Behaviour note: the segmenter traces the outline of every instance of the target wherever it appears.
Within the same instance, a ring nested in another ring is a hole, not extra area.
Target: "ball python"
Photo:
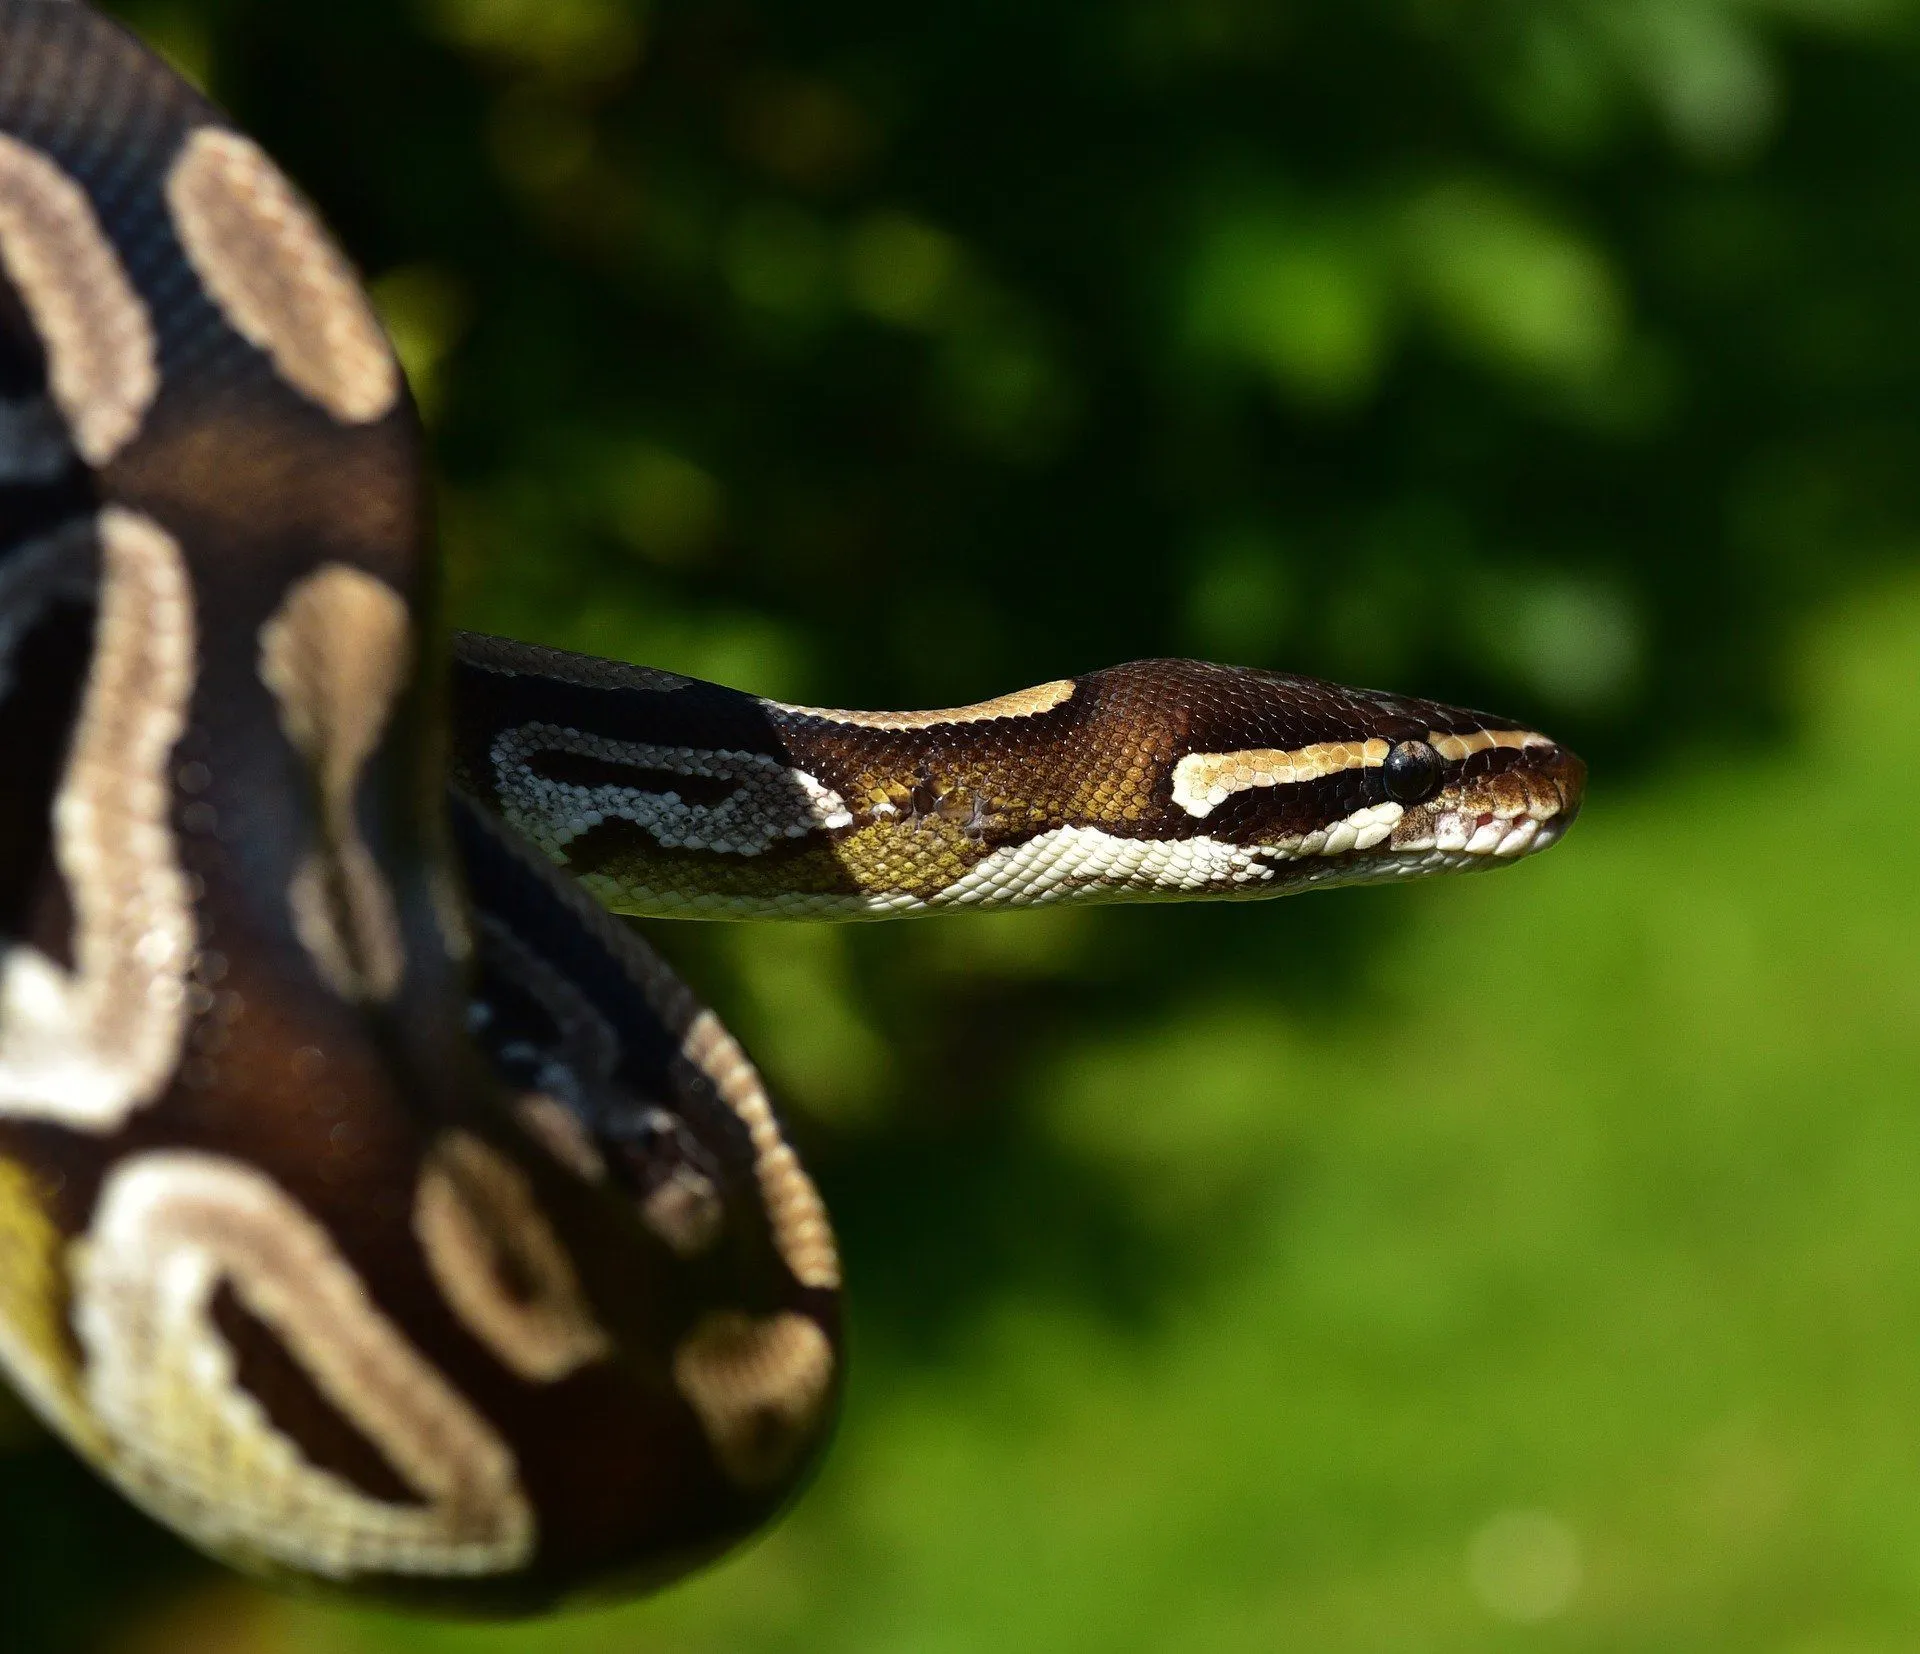
[[[1061,901],[1243,897],[1508,864],[1555,841],[1580,806],[1583,765],[1545,735],[1482,713],[1265,672],[1163,659],[1092,672],[959,709],[891,714],[784,705],[670,673],[435,628],[421,436],[402,373],[354,274],[307,204],[260,149],[133,38],[76,0],[0,0],[0,879],[0,1364],[30,1406],[127,1497],[210,1553],[258,1574],[457,1612],[514,1612],[674,1578],[768,1521],[819,1455],[842,1387],[841,1266],[824,1208],[746,1054],[615,913],[842,918]]]

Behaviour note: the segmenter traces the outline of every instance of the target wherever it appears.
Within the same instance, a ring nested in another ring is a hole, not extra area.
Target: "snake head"
[[[1546,848],[1561,836],[1577,814],[1585,791],[1586,767],[1576,755],[1544,734],[1495,715],[1295,676],[1185,663],[1160,663],[1163,673],[1176,666],[1194,715],[1166,775],[1172,820],[1220,849],[1220,870],[1247,895],[1274,895],[1305,888],[1494,867]]]
[[[1465,734],[1448,734],[1435,741],[1416,738],[1395,745],[1382,765],[1382,784],[1391,794],[1397,781],[1412,794],[1383,844],[1392,856],[1437,858],[1438,868],[1470,868],[1514,859],[1545,849],[1561,837],[1578,814],[1584,795],[1587,767],[1578,756],[1539,733],[1487,723]]]

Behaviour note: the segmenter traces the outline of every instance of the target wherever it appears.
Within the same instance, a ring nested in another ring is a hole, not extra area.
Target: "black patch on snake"
[[[473,992],[475,1038],[505,1072],[561,1081],[556,1088],[532,1084],[568,1106],[602,1152],[616,1181],[630,1197],[644,1198],[681,1164],[712,1181],[726,1205],[729,1238],[752,1254],[773,1247],[756,1189],[754,1148],[741,1121],[717,1094],[710,1079],[681,1055],[678,1034],[649,992],[649,967],[671,982],[633,933],[572,887],[555,887],[545,867],[471,803],[455,797],[455,836],[482,908],[480,970]],[[556,954],[569,960],[562,987],[551,960]],[[618,1042],[609,1047],[602,1032],[617,1029]]]
[[[1447,779],[1465,782],[1481,781],[1504,773],[1528,770],[1533,761],[1528,752],[1512,747],[1491,747],[1468,755],[1465,759],[1447,768]]]
[[[621,865],[633,857],[636,846],[644,844],[647,859],[667,865],[677,860],[692,866],[711,866],[715,854],[699,847],[661,846],[644,827],[617,817],[583,829],[565,847],[568,869],[576,878]],[[777,865],[784,860],[798,859],[808,853],[810,840],[777,839],[747,860],[757,867]]]
[[[73,966],[73,905],[53,859],[51,815],[43,802],[56,791],[87,674],[94,624],[90,587],[94,568],[90,531],[75,531],[22,550],[0,569],[0,772],[8,778],[0,790],[0,935],[25,939],[66,970]],[[41,567],[30,567],[36,553]]]
[[[15,402],[24,402],[45,397],[48,391],[45,351],[11,280],[0,269],[0,341],[4,341],[4,349],[0,351],[0,398]]]
[[[378,1446],[361,1433],[317,1388],[304,1367],[286,1349],[273,1330],[247,1310],[228,1283],[222,1282],[215,1290],[209,1307],[213,1324],[233,1354],[237,1386],[254,1399],[276,1429],[291,1439],[309,1462],[337,1476],[372,1499],[395,1505],[419,1505],[421,1496],[394,1469]]]
[[[576,983],[542,959],[494,917],[487,917],[481,931],[482,977],[474,998],[470,1026],[493,1053],[496,1066],[527,1089],[555,1098],[571,1111],[603,1157],[610,1177],[636,1201],[642,1201],[684,1168],[719,1186],[725,1174],[717,1158],[706,1150],[681,1119],[658,1102],[637,1095],[619,1080],[622,1057],[620,1034]]]
[[[481,976],[469,1009],[469,1028],[488,1048],[498,1069],[520,1089],[551,1095],[564,1104],[585,1124],[596,1116],[591,1093],[612,1083],[620,1061],[619,1033],[575,983],[537,955],[495,917],[482,917],[479,936]]]
[[[451,678],[457,765],[470,777],[490,778],[476,795],[491,794],[491,745],[498,730],[531,723],[587,729],[612,740],[778,756],[783,746],[773,714],[751,696],[698,681],[672,693],[627,686],[601,688],[523,674],[513,675],[474,663],[469,656],[492,660],[511,641],[469,634],[455,634]],[[544,650],[539,654],[579,662],[582,675],[606,663]]]
[[[674,1178],[676,1171],[687,1170],[718,1187],[722,1174],[718,1164],[680,1118],[664,1109],[628,1110],[616,1116],[602,1116],[595,1138],[606,1157],[611,1177],[637,1201],[642,1201]]]
[[[525,762],[536,776],[559,783],[587,788],[622,787],[653,794],[676,794],[684,805],[714,809],[736,794],[740,783],[734,779],[637,766],[571,752],[545,749],[529,754]]]
[[[1377,769],[1354,769],[1278,787],[1248,789],[1234,793],[1203,818],[1191,818],[1195,831],[1190,836],[1208,836],[1230,843],[1255,846],[1305,834],[1389,798]],[[1186,814],[1169,802],[1170,813]]]

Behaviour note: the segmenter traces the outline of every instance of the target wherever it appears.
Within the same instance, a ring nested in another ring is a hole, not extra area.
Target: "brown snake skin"
[[[1492,865],[1551,843],[1574,818],[1585,783],[1580,760],[1544,738],[1487,714],[1289,676],[1181,660],[1144,661],[1085,674],[975,707],[910,716],[792,708],[710,684],[463,633],[455,639],[455,782],[499,813],[617,911],[870,918],[963,905],[1273,896],[1310,886],[1416,874],[1451,865]],[[1396,818],[1385,754],[1399,742],[1446,744],[1427,792]],[[1205,809],[1179,782],[1213,759],[1212,769],[1267,776]],[[1326,830],[1370,811],[1381,837],[1344,848]],[[1485,822],[1535,823],[1513,841],[1468,847]],[[1280,757],[1314,753],[1310,778],[1280,781]]]

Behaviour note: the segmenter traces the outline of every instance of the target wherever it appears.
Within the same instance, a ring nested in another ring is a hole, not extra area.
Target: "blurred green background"
[[[939,706],[1139,655],[1192,652],[1496,706],[1553,730],[1594,763],[1589,812],[1564,847],[1501,877],[1264,905],[942,918],[885,927],[652,927],[767,1068],[838,1214],[851,1278],[855,1371],[842,1438],[813,1489],[767,1541],[662,1599],[547,1625],[456,1630],[287,1602],[233,1584],[122,1509],[15,1412],[0,1411],[0,1641],[11,1654],[870,1654],[1555,1650],[1864,1654],[1920,1647],[1920,383],[1920,5],[1911,0],[740,0],[647,7],[636,0],[130,0],[116,9],[234,110],[321,202],[371,280],[430,419],[443,489],[449,606],[459,622],[841,705]]]

